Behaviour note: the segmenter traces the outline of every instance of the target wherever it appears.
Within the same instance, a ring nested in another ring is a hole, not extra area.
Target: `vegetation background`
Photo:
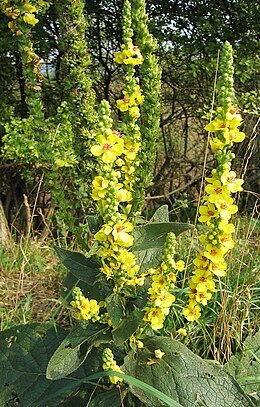
[[[0,298],[1,330],[17,324],[51,319],[68,326],[71,322],[59,299],[59,292],[65,271],[58,263],[52,248],[53,244],[77,249],[86,247],[90,238],[86,215],[94,211],[89,196],[91,179],[95,163],[88,153],[88,143],[91,138],[90,129],[95,128],[97,104],[105,97],[114,109],[113,115],[118,114],[115,105],[120,93],[123,74],[113,60],[113,53],[120,49],[122,1],[70,1],[45,1],[36,17],[40,20],[27,36],[42,64],[40,70],[44,77],[41,91],[28,92],[28,76],[32,71],[30,65],[25,61],[18,41],[7,27],[8,19],[4,14],[0,14],[0,104],[2,113],[0,121],[0,221],[1,225],[0,274]],[[218,50],[227,39],[234,48],[236,98],[244,116],[243,130],[247,135],[246,140],[237,147],[235,165],[238,176],[245,179],[244,192],[239,195],[240,216],[237,220],[237,245],[230,258],[230,270],[213,303],[206,311],[201,323],[192,330],[184,342],[202,356],[225,361],[241,347],[246,335],[255,333],[259,324],[259,234],[260,228],[258,207],[259,191],[259,138],[256,133],[260,115],[257,109],[259,87],[259,9],[256,2],[234,0],[206,1],[163,1],[147,1],[150,31],[158,41],[158,54],[162,71],[161,101],[162,105],[158,149],[153,182],[148,188],[144,212],[148,215],[159,205],[168,204],[172,220],[194,222],[201,189],[202,173],[209,174],[213,166],[212,157],[207,152],[207,136],[204,128],[211,109]],[[187,259],[188,273],[197,239],[195,235],[180,238],[179,251]],[[167,334],[173,335],[183,322],[174,314],[168,323]]]

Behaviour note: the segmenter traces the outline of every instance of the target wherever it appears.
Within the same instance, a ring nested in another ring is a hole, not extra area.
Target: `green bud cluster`
[[[154,53],[157,48],[157,44],[148,30],[148,17],[145,8],[145,0],[132,0],[132,12],[133,26],[136,40],[140,47],[140,51],[145,55],[144,61],[140,68],[141,82],[144,98],[144,102],[141,107],[142,121],[140,128],[142,136],[142,147],[140,153],[140,161],[142,164],[137,171],[138,181],[136,195],[143,196],[143,190],[152,184],[153,172],[157,148],[157,142],[160,132],[160,114],[161,110],[160,103],[160,98],[161,76],[162,72],[159,66],[158,59]],[[143,202],[142,198],[140,201],[140,207]]]
[[[229,106],[234,103],[235,94],[234,93],[233,76],[234,72],[233,63],[233,53],[231,44],[227,40],[222,48],[220,59],[220,75],[217,86],[217,95],[218,95],[217,99],[219,106],[222,106],[222,111],[218,113],[220,117],[225,118],[226,113]]]
[[[165,261],[169,256],[172,258],[174,257],[175,253],[176,239],[176,235],[172,232],[171,232],[167,234],[165,243],[163,251],[162,260]]]
[[[103,352],[102,360],[104,361],[103,366],[102,366],[105,371],[108,370],[112,370],[118,372],[123,373],[120,368],[117,364],[115,360],[114,361],[114,356],[110,348],[105,348]],[[109,376],[111,383],[116,384],[123,381],[121,378],[114,376]]]

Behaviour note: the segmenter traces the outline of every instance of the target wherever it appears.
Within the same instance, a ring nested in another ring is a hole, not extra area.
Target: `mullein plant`
[[[202,204],[199,208],[199,221],[207,225],[208,231],[199,237],[202,246],[193,262],[195,267],[189,282],[189,300],[184,309],[183,313],[188,321],[194,321],[199,319],[201,315],[201,306],[205,306],[216,290],[215,278],[225,277],[227,267],[225,256],[234,246],[232,235],[235,230],[234,224],[230,222],[232,215],[239,211],[231,195],[242,190],[243,180],[238,178],[236,174],[231,168],[231,163],[235,156],[232,150],[233,144],[244,141],[245,134],[239,130],[242,120],[239,110],[234,104],[233,67],[232,46],[226,41],[222,50],[220,62],[220,75],[217,86],[218,106],[216,113],[216,117],[204,128],[213,135],[210,144],[217,166],[211,171],[212,176],[206,179],[205,195]]]
[[[115,52],[114,61],[124,66],[126,77],[122,92],[122,98],[117,101],[117,107],[124,115],[123,121],[115,127],[111,115],[110,104],[105,100],[101,102],[99,110],[99,127],[94,136],[97,143],[91,147],[91,152],[97,159],[97,174],[93,180],[92,198],[97,202],[99,213],[103,222],[101,227],[94,237],[101,247],[100,252],[102,266],[101,271],[113,285],[115,294],[121,292],[125,287],[130,285],[134,286],[143,284],[145,275],[137,275],[140,268],[136,263],[136,259],[131,250],[134,238],[131,233],[133,231],[135,214],[132,210],[136,180],[135,173],[139,164],[138,153],[141,143],[140,129],[138,123],[140,115],[140,106],[144,100],[136,72],[136,67],[144,62],[139,47],[132,43],[133,32],[131,26],[131,7],[128,0],[124,5],[123,19],[124,37],[121,52]]]
[[[114,61],[123,66],[125,71],[125,81],[122,91],[122,97],[117,102],[117,108],[124,114],[122,122],[114,126],[109,103],[104,100],[100,103],[98,130],[93,136],[97,142],[91,148],[91,152],[97,159],[97,174],[93,180],[92,197],[97,203],[100,216],[102,220],[102,226],[94,236],[100,247],[99,253],[102,266],[100,270],[113,287],[114,294],[123,293],[125,288],[129,286],[140,286],[144,284],[147,273],[138,273],[140,268],[136,261],[135,255],[131,251],[134,239],[131,233],[134,228],[134,221],[136,214],[133,210],[133,204],[136,187],[136,169],[139,165],[138,153],[141,143],[141,136],[138,121],[140,117],[140,106],[144,100],[135,68],[143,63],[143,57],[138,46],[133,43],[133,34],[131,16],[131,6],[128,0],[124,2],[123,19],[123,43],[121,47],[121,52],[115,52]],[[84,297],[77,287],[73,293],[74,299],[71,303],[80,319],[90,320],[98,320],[107,324],[111,324],[106,312],[106,303],[98,304],[95,300]],[[109,348],[106,348],[103,355],[103,369],[122,372],[114,360],[112,352]],[[109,380],[114,384],[123,380],[112,376]],[[104,306],[104,313],[99,311]],[[90,308],[91,303],[94,313]]]

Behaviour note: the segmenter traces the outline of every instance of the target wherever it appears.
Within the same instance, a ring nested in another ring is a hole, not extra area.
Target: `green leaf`
[[[134,229],[134,240],[133,251],[141,251],[164,246],[165,240],[168,233],[173,232],[177,237],[181,233],[194,228],[192,225],[184,223],[176,223],[172,222],[164,223],[153,223],[149,223],[143,226],[140,226]]]
[[[61,261],[64,265],[74,276],[83,281],[91,285],[93,285],[100,274],[100,268],[99,264],[95,261],[94,256],[89,257],[89,258],[80,253],[71,251],[56,247],[55,249]]]
[[[225,371],[231,374],[238,382],[248,394],[256,392],[260,392],[260,330],[254,336],[250,336],[246,338],[243,344],[243,351],[236,354],[230,358],[230,359],[224,366]]]
[[[108,314],[112,322],[113,326],[113,327],[117,327],[121,319],[124,317],[125,313],[125,308],[122,299],[121,295],[113,293],[105,299]]]
[[[84,326],[79,325],[74,328],[63,341],[54,353],[49,361],[46,374],[48,379],[53,380],[57,380],[66,377],[79,368],[85,360],[94,346],[98,346],[102,343],[106,343],[112,340],[111,334],[108,330],[108,328],[104,328],[98,324],[88,323]]]
[[[130,338],[131,335],[135,333],[139,326],[140,322],[143,318],[144,312],[137,309],[135,309],[127,318],[121,321],[117,328],[113,329],[112,333],[113,335],[114,341],[116,346],[123,344],[126,340]]]
[[[149,223],[153,222],[158,223],[168,223],[169,221],[169,216],[168,205],[163,205],[157,209],[150,220]]]
[[[87,220],[89,228],[92,234],[93,234],[97,233],[101,226],[102,225],[101,220],[98,216],[90,215],[88,217],[87,215]]]
[[[58,405],[63,405],[63,401],[68,398],[75,392],[75,388],[81,384],[74,387],[74,391],[66,389],[70,380],[75,382],[75,378],[69,378],[55,382],[48,380],[45,374],[47,364],[52,354],[64,338],[66,334],[64,329],[57,327],[55,329],[48,324],[35,324],[17,326],[0,333],[0,406],[6,406],[13,407],[17,406],[22,407],[33,407],[47,394],[51,394],[62,389],[62,394],[53,402],[49,403],[47,407],[55,407]]]
[[[250,397],[246,395],[238,383],[219,366],[204,361],[179,342],[170,338],[160,337],[154,337],[143,341],[145,345],[145,348],[136,352],[132,351],[126,356],[124,364],[122,368],[126,373],[138,379],[144,380],[148,384],[154,387],[178,402],[185,407],[203,406],[212,407],[253,407],[254,404]],[[130,385],[130,391],[145,404],[150,407],[158,407],[158,400],[135,386]],[[166,353],[162,359],[155,359],[154,352],[157,348]]]
[[[82,291],[85,297],[92,298],[96,299],[98,301],[104,300],[105,297],[111,292],[111,288],[106,280],[101,277],[92,285],[88,284],[74,276],[75,275],[70,272],[69,271],[63,282],[61,293],[62,298],[64,298],[69,304],[73,299],[72,292],[74,287],[78,286]]]
[[[118,389],[113,389],[111,390],[102,392],[95,397],[88,403],[88,407],[105,407],[109,406],[114,407],[121,407],[122,405],[119,392]]]
[[[132,250],[134,254],[137,259],[137,262],[140,266],[140,273],[145,271],[150,268],[154,268],[158,267],[161,262],[161,258],[166,237],[169,232],[173,232],[176,236],[181,233],[188,230],[193,228],[193,226],[189,224],[183,223],[175,223],[171,222],[167,223],[157,223],[149,223],[143,226],[137,227],[134,230],[134,244]]]
[[[161,400],[167,405],[174,407],[184,407],[166,395],[155,388],[144,382],[131,376],[117,372],[110,370],[112,371],[102,371],[88,376],[80,379],[75,383],[68,383],[66,387],[66,391],[72,390],[80,384],[83,383],[88,383],[91,381],[110,376],[117,376],[123,379],[124,381],[134,385],[145,391],[155,397]],[[46,402],[60,397],[63,393],[65,389],[61,388],[53,394],[47,396],[33,407],[42,407],[46,405]]]

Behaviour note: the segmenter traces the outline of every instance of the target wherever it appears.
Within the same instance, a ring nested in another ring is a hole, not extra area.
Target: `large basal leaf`
[[[63,404],[75,390],[67,392],[65,389],[70,381],[74,380],[69,378],[55,382],[47,379],[45,374],[47,365],[51,356],[66,334],[64,329],[58,328],[50,328],[50,324],[29,324],[14,327],[0,333],[0,406],[17,407],[35,407],[45,395],[55,393],[57,390],[65,388],[63,394],[54,401],[45,405],[45,407],[56,407]]]
[[[243,352],[239,352],[230,358],[230,360],[224,365],[224,369],[234,377],[245,391],[248,394],[258,392],[260,392],[260,330],[254,336],[250,336],[246,338],[243,344]]]
[[[110,342],[112,338],[110,331],[98,324],[89,323],[84,326],[79,325],[75,327],[61,343],[52,356],[48,364],[47,371],[47,378],[51,380],[57,380],[66,377],[79,368],[86,359],[88,355],[94,346],[98,346],[102,343]]]
[[[204,361],[199,357],[194,354],[186,347],[177,341],[170,338],[160,337],[155,337],[143,340],[146,348],[137,352],[132,351],[126,356],[123,368],[126,373],[151,385],[178,402],[184,407],[193,407],[197,406],[212,407],[254,407],[256,406],[248,395],[246,395],[234,378],[225,372],[222,367]],[[130,391],[145,404],[150,407],[158,407],[158,400],[146,393],[142,390],[134,386],[130,385]],[[166,353],[162,359],[155,359],[154,352],[157,348]]]
[[[80,253],[71,251],[56,247],[57,253],[61,261],[64,265],[74,276],[88,284],[93,285],[100,274],[99,268],[100,268],[99,264],[95,261],[94,256],[89,257],[89,258]]]

